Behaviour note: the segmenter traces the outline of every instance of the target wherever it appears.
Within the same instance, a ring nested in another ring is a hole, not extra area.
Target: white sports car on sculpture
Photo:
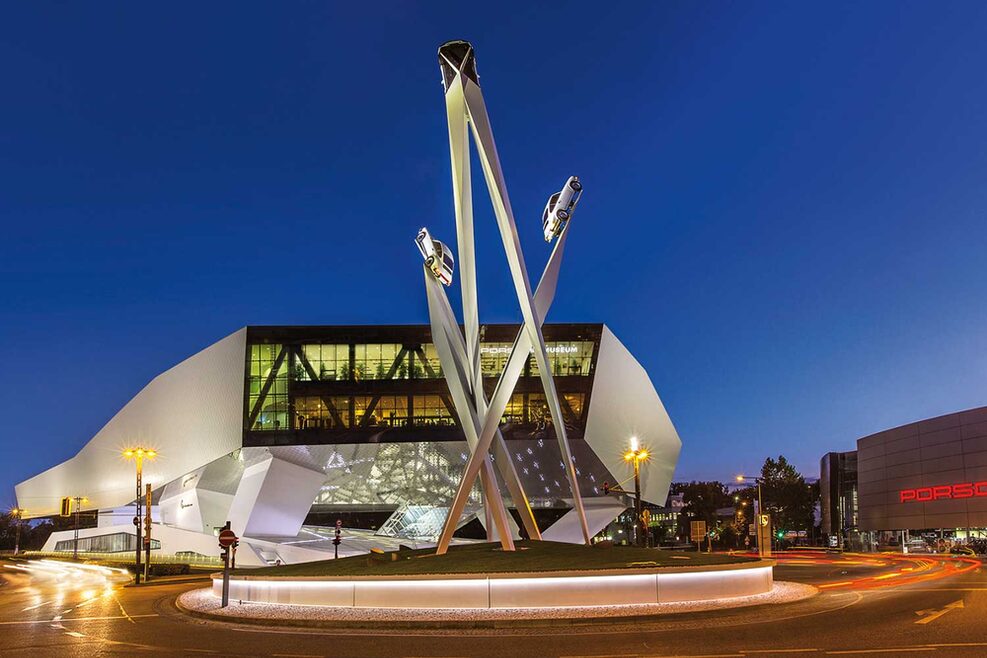
[[[419,232],[416,238],[416,243],[427,266],[436,278],[446,286],[451,286],[454,268],[454,258],[450,249],[440,241],[433,239],[424,226]]]
[[[554,194],[549,198],[543,213],[543,224],[545,242],[551,242],[554,237],[559,236],[570,218],[581,195],[582,186],[577,176],[571,176],[566,182],[561,191]]]

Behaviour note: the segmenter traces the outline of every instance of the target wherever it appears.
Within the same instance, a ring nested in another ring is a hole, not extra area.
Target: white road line
[[[936,651],[936,647],[929,647],[902,647],[892,648],[870,649],[846,650],[833,650],[825,652],[829,655],[842,655],[861,654],[884,653],[899,653],[908,652],[931,651]]]
[[[127,617],[121,616],[108,616],[86,617],[70,618],[59,621],[61,622],[89,621],[96,620],[107,620],[124,619],[148,617],[158,617],[158,614],[144,614],[140,615],[135,615]],[[53,620],[29,620],[27,621],[0,621],[0,625],[18,625],[41,624],[49,624]]]

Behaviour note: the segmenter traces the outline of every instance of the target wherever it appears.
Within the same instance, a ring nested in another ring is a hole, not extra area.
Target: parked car
[[[543,213],[543,228],[545,241],[550,242],[560,234],[569,220],[582,193],[582,186],[577,176],[571,176],[566,182],[561,191],[554,194],[549,198]]]
[[[432,238],[427,228],[423,227],[419,232],[416,238],[416,243],[427,266],[435,277],[446,286],[450,286],[453,278],[454,264],[454,258],[450,249],[442,242]]]

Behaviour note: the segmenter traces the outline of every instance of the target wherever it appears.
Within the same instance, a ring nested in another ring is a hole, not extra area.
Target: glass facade
[[[137,542],[135,535],[121,532],[112,534],[78,539],[78,552],[109,553],[132,552],[136,550]],[[75,539],[57,541],[53,551],[60,552],[69,552],[74,550]],[[161,546],[159,540],[151,539],[151,550],[159,550]]]
[[[463,438],[435,347],[430,341],[428,326],[399,326],[395,327],[250,327],[248,333],[245,393],[244,445],[277,445],[304,444],[322,440],[343,442],[425,440],[430,438],[390,433],[423,430],[440,431],[434,440],[459,440]],[[545,325],[546,344],[567,427],[580,428],[592,383],[591,377],[602,325]],[[551,431],[552,422],[533,357],[529,357],[526,367],[502,418],[504,426],[526,428],[524,436],[530,438],[531,432]],[[480,367],[488,397],[506,365],[519,327],[515,325],[488,325],[483,328],[484,339],[480,347]]]
[[[593,342],[587,341],[569,341],[565,342],[546,342],[546,348],[551,369],[554,376],[576,376],[589,375],[595,346]],[[536,377],[539,371],[535,360],[532,356],[529,361],[530,373]]]
[[[295,369],[295,379],[302,381],[317,380],[321,381],[348,380],[350,371],[350,346],[346,344],[337,344],[319,345],[301,345],[299,362]]]
[[[248,352],[247,399],[248,427],[253,430],[276,430],[288,427],[288,377],[286,359],[286,350],[279,344],[250,345]]]

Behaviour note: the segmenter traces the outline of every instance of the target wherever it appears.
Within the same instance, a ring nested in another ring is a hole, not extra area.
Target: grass
[[[364,555],[316,562],[251,569],[237,569],[236,574],[259,576],[332,576],[437,575],[489,573],[524,573],[573,570],[626,569],[649,567],[683,567],[738,563],[757,560],[749,557],[663,550],[623,546],[598,547],[543,541],[519,541],[515,552],[502,552],[499,544],[489,543],[453,546],[445,556],[434,556],[434,548],[396,551],[397,560],[391,561],[392,552],[383,554],[385,561]]]

